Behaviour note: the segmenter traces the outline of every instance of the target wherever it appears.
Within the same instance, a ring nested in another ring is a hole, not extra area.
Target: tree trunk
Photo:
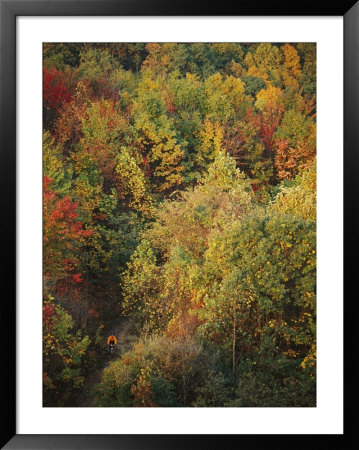
[[[233,320],[233,332],[232,349],[232,369],[234,375],[235,369],[235,355],[236,337],[236,326],[235,317]]]
[[[185,376],[183,372],[182,377],[183,393],[183,398],[184,404],[186,407],[186,389]]]

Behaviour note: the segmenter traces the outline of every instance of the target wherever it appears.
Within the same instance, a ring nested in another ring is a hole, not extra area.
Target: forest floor
[[[99,383],[102,371],[109,365],[111,361],[116,359],[130,349],[131,337],[132,337],[131,330],[132,322],[127,318],[122,317],[110,327],[111,331],[116,337],[118,341],[114,352],[111,356],[107,350],[104,353],[102,366],[87,376],[81,393],[79,397],[77,406],[82,407],[95,407],[95,399],[93,392],[95,385]]]

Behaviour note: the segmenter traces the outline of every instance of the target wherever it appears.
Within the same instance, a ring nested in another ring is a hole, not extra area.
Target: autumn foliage
[[[188,406],[202,407],[245,406],[316,406],[316,45],[308,43],[125,43],[59,44],[44,44],[43,90],[43,300],[44,406],[82,406],[92,374],[101,370],[101,380],[92,390],[92,405],[149,407]],[[109,363],[105,350],[106,334],[125,317],[131,324],[131,339]]]

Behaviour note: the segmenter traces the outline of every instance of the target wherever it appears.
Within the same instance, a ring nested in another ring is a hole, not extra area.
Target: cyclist
[[[117,343],[117,339],[113,334],[109,336],[107,340],[107,344],[111,353],[113,353],[114,347]]]

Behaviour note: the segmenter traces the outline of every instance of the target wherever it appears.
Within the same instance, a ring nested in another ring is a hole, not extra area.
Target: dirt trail
[[[117,323],[111,326],[111,331],[117,338],[118,342],[113,355],[109,355],[108,353],[104,353],[103,366],[87,376],[79,401],[78,407],[92,407],[96,406],[94,403],[94,397],[92,393],[94,386],[100,382],[100,376],[102,372],[109,364],[113,360],[117,358],[130,349],[130,344],[131,334],[130,332],[132,323],[126,318],[121,318]]]
[[[120,355],[124,353],[128,350],[129,350],[131,333],[130,335],[130,333],[131,323],[129,319],[125,318],[115,326],[113,328],[114,335],[116,336],[118,340],[117,345],[117,349],[115,350],[115,354]]]

